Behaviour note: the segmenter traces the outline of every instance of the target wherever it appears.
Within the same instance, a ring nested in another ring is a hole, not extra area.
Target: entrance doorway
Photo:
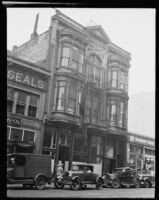
[[[59,152],[58,161],[61,161],[63,163],[63,167],[64,171],[68,171],[69,163],[69,154],[70,148],[67,146],[63,145],[59,145]]]

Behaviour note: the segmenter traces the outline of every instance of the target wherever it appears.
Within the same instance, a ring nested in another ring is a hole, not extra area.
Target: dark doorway
[[[110,159],[110,166],[109,169],[111,173],[112,171],[112,170],[116,168],[116,160],[112,159]]]
[[[58,160],[60,160],[64,163],[66,162],[64,161],[69,161],[69,147],[67,146],[59,145],[59,156]]]

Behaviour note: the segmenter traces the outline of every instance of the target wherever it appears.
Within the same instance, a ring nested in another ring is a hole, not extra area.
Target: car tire
[[[145,180],[144,184],[145,188],[147,188],[151,187],[151,185],[149,181],[147,180]]]
[[[38,176],[35,183],[36,189],[41,190],[45,189],[46,183],[46,178],[43,176]]]
[[[119,188],[120,184],[118,180],[117,179],[113,179],[112,182],[112,187],[116,189],[117,188]]]
[[[64,188],[64,186],[63,182],[59,181],[57,180],[59,179],[55,179],[54,181],[54,185],[56,189],[60,189]]]
[[[102,189],[103,187],[103,181],[100,177],[100,180],[99,178],[96,184],[96,188],[98,189]]]
[[[72,181],[71,188],[71,189],[76,190],[80,190],[81,188],[81,182],[77,177],[76,179]]]
[[[140,188],[140,180],[138,178],[134,180],[134,184],[135,188]]]

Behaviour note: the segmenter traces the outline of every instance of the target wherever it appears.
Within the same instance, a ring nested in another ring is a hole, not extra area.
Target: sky
[[[155,32],[155,19],[156,11],[155,9],[131,8],[125,8],[123,9],[115,8],[112,9],[108,8],[57,8],[64,14],[73,19],[79,23],[84,26],[93,25],[101,25],[107,34],[111,41],[113,43],[127,51],[131,53],[131,57],[129,73],[129,96],[134,95],[140,93],[144,93],[155,92]],[[51,18],[55,13],[55,8],[7,8],[7,49],[12,50],[13,44],[18,46],[28,41],[33,31],[36,15],[39,12],[39,19],[37,32],[40,34],[48,30],[50,23]],[[90,23],[91,20],[93,24]]]

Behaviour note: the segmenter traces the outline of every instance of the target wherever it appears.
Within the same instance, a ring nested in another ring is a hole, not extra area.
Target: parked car
[[[134,187],[139,188],[140,186],[140,181],[139,176],[137,170],[135,170],[129,167],[123,167],[119,168],[115,168],[112,173],[113,174],[108,174],[103,177],[104,179],[104,185],[105,187],[110,186],[114,188],[125,187]]]
[[[155,187],[155,176],[154,172],[148,171],[150,172],[142,171],[141,172],[139,175],[140,177],[140,182],[141,186],[146,187],[144,188]]]
[[[67,172],[66,171],[63,175],[56,178],[55,177],[54,183],[55,187],[61,189],[59,188],[63,188],[66,185],[70,185],[71,189],[76,190],[82,189],[86,188],[88,184],[92,184],[96,185],[97,190],[98,189],[102,189],[103,185],[103,181],[102,177],[97,174],[93,172],[93,167],[92,165],[84,164],[73,164],[71,170]]]
[[[7,155],[7,184],[22,184],[26,188],[30,188],[34,186],[38,189],[44,189],[46,185],[46,183],[51,184],[52,173],[51,172],[51,157],[46,155],[33,154],[25,153],[13,153],[15,154],[11,154]]]

